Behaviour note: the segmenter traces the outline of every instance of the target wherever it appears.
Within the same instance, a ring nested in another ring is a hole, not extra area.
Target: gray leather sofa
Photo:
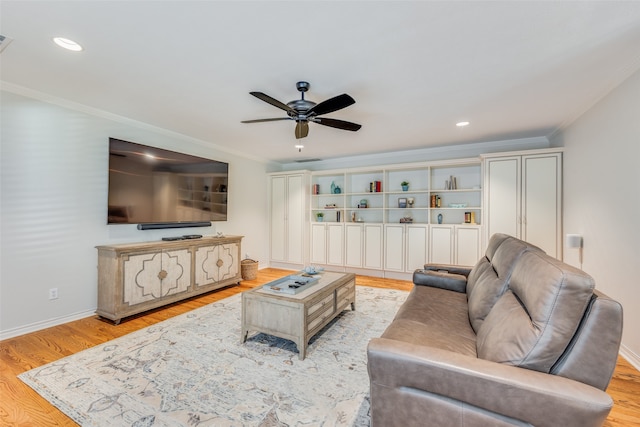
[[[616,365],[622,330],[622,308],[619,303],[596,291],[593,279],[588,275],[547,255],[537,247],[507,235],[497,234],[491,237],[485,256],[473,268],[443,265],[428,265],[414,273],[414,287],[392,322],[381,336],[370,341],[368,348],[368,363],[371,397],[371,418],[373,427],[410,426],[448,427],[503,426],[601,426],[614,403],[605,392]]]

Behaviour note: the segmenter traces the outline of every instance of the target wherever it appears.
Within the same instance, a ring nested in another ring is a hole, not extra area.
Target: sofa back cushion
[[[539,251],[525,251],[517,261],[510,280],[508,289],[497,301],[478,330],[477,351],[480,358],[548,373],[554,364],[560,357],[576,332],[594,291],[594,281],[590,276]]]
[[[474,330],[478,332],[486,317],[498,299],[506,291],[517,261],[523,253],[529,250],[541,250],[536,247],[513,237],[504,235],[494,235],[491,240],[486,255],[478,262],[469,275],[466,288],[469,310],[469,320]],[[495,236],[499,237],[499,245],[494,248],[491,244]]]

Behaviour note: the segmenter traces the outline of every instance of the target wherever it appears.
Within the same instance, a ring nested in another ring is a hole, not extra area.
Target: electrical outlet
[[[58,299],[58,288],[53,288],[49,289],[49,300],[53,300]]]

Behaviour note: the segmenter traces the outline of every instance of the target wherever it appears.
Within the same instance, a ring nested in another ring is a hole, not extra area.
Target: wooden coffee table
[[[242,313],[241,342],[246,342],[249,331],[256,331],[291,340],[296,343],[299,353],[300,360],[304,360],[309,340],[340,313],[350,305],[352,310],[355,310],[355,275],[351,273],[344,273],[325,271],[320,274],[319,281],[308,289],[294,295],[278,293],[261,287],[242,293]]]

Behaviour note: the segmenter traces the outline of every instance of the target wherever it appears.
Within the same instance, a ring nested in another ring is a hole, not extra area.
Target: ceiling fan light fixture
[[[81,45],[74,41],[66,38],[60,37],[54,37],[53,40],[57,45],[65,49],[73,51],[81,51],[84,49]]]
[[[295,148],[297,148],[300,153],[303,147],[304,149],[304,145],[302,144],[295,144]]]

